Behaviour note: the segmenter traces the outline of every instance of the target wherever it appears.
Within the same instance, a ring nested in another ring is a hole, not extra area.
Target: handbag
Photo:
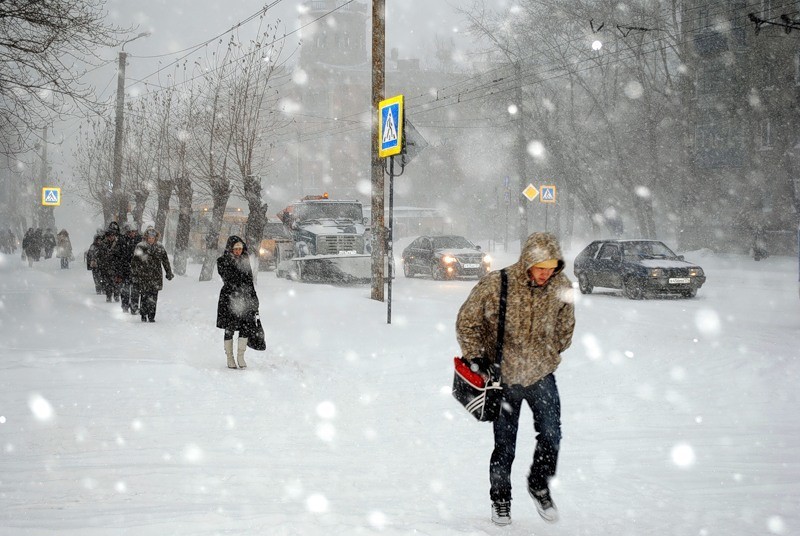
[[[258,314],[256,314],[254,318],[254,324],[251,329],[249,335],[248,333],[247,347],[257,351],[262,351],[266,350],[265,333]]]
[[[454,398],[465,407],[468,412],[479,421],[486,422],[493,422],[499,416],[503,397],[500,374],[500,367],[502,360],[502,353],[504,338],[508,280],[505,268],[501,272],[501,286],[498,323],[498,333],[495,347],[496,363],[489,371],[489,379],[485,380],[483,376],[471,369],[469,360],[463,357],[454,357],[454,364],[455,368],[452,391]]]

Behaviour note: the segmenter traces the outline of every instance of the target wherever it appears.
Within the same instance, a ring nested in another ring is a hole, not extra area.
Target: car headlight
[[[484,255],[483,258],[483,263],[487,265],[490,265],[492,261],[492,259],[490,255]]]
[[[456,262],[456,258],[450,255],[444,255],[442,258],[442,262],[445,264],[452,264]]]
[[[654,268],[649,270],[649,275],[652,277],[661,277],[663,274],[663,270],[659,268]]]
[[[697,276],[701,276],[704,275],[702,268],[697,267],[699,268],[694,268],[689,270],[689,275],[693,277]]]

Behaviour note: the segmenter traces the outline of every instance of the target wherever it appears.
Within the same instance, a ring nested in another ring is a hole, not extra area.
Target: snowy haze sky
[[[7,536],[473,536],[787,536],[800,534],[799,308],[797,258],[772,256],[758,263],[743,255],[715,255],[707,251],[681,252],[704,268],[709,279],[694,299],[629,300],[606,288],[576,299],[576,333],[556,375],[562,399],[563,439],[557,479],[551,486],[562,520],[552,527],[541,521],[523,488],[534,442],[530,410],[523,409],[513,479],[512,526],[501,528],[491,525],[487,475],[493,437],[489,424],[475,422],[451,396],[453,357],[459,353],[454,326],[456,313],[476,281],[432,281],[430,277],[396,278],[393,289],[392,325],[386,324],[386,304],[369,299],[369,287],[304,284],[276,278],[273,272],[259,272],[257,287],[268,347],[266,352],[246,352],[247,370],[227,370],[221,331],[214,326],[220,279],[199,283],[197,263],[168,283],[159,296],[156,324],[144,324],[94,292],[90,274],[80,262],[83,245],[76,244],[76,262],[63,271],[55,258],[28,267],[18,256],[0,255],[0,534]],[[517,260],[515,247],[493,253],[497,269]],[[570,279],[577,249],[565,251]]]
[[[150,36],[137,39],[124,46],[128,56],[126,71],[126,91],[129,100],[147,90],[138,80],[165,85],[166,76],[173,68],[166,68],[160,73],[161,81],[156,77],[146,78],[166,65],[187,54],[187,52],[173,53],[199,44],[229,29],[271,2],[246,0],[232,2],[176,0],[144,0],[133,2],[122,0],[109,0],[106,4],[109,22],[122,27],[134,26],[131,37],[141,32],[151,32]],[[437,38],[448,43],[452,36],[458,51],[464,51],[469,46],[460,17],[450,1],[405,0],[401,2],[386,1],[386,56],[395,48],[399,49],[399,58],[425,58],[433,55]],[[56,126],[53,133],[54,143],[49,154],[55,175],[70,178],[74,136],[78,133],[78,122],[71,121]],[[64,201],[56,213],[57,226],[78,230],[87,235],[96,227],[98,218],[88,214],[84,202],[65,192]],[[99,54],[110,63],[88,74],[86,82],[95,86],[100,99],[113,103],[117,85],[117,63],[118,49],[109,49]],[[303,3],[296,0],[282,0],[268,11],[267,20],[273,23],[279,18],[287,33],[299,28],[298,9]],[[241,27],[239,34],[243,39],[255,35],[259,21],[254,20]],[[301,40],[300,32],[287,37],[286,52],[294,49]],[[188,56],[190,60],[206,54],[204,47]],[[368,24],[372,6],[367,1]],[[220,38],[226,40],[230,33]],[[158,58],[145,57],[166,55]]]

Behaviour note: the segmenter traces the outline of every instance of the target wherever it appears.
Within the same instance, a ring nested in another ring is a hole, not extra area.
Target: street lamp
[[[124,93],[126,60],[127,54],[124,50],[124,46],[128,43],[140,38],[149,36],[151,32],[141,32],[136,36],[127,40],[122,43],[122,47],[119,53],[118,74],[118,82],[116,100],[116,110],[115,127],[112,196],[112,203],[116,205],[117,221],[120,225],[127,220],[127,200],[123,194],[121,185],[122,163],[122,152],[124,117]],[[112,215],[115,208],[112,204]]]

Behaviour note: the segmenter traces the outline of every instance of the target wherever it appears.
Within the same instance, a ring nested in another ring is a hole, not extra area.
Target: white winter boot
[[[224,340],[224,346],[225,352],[227,359],[227,368],[237,369],[236,362],[234,361],[233,350],[233,339]]]
[[[244,354],[247,347],[248,338],[238,338],[237,357],[238,364],[239,368],[246,368],[246,363],[244,359]]]

